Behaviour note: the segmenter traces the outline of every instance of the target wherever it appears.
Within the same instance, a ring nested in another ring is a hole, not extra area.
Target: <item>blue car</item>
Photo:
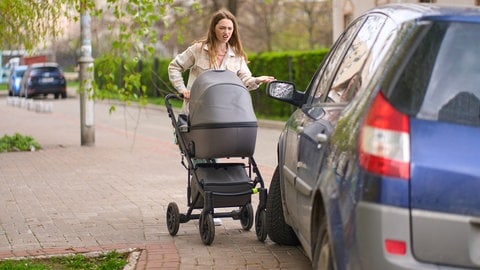
[[[19,96],[20,89],[20,85],[23,75],[25,72],[28,66],[26,65],[21,65],[17,66],[14,66],[11,71],[9,76],[8,83],[8,92],[9,96]]]
[[[19,95],[23,97],[32,98],[41,95],[45,97],[49,94],[53,94],[55,99],[57,99],[61,96],[63,98],[67,98],[67,84],[63,70],[56,62],[46,62],[44,63],[36,63],[29,65],[20,84],[20,88]]]
[[[431,4],[391,4],[373,9],[353,21],[334,44],[305,91],[297,91],[293,83],[284,81],[273,81],[267,87],[268,96],[297,106],[281,134],[278,143],[278,166],[271,181],[267,203],[267,229],[270,239],[281,245],[301,245],[312,262],[313,269],[362,269],[366,270],[419,269],[480,269],[480,48],[480,8],[438,6]]]

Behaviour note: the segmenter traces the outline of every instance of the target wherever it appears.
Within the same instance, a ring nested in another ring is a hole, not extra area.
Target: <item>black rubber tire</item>
[[[61,94],[61,98],[64,99],[68,98],[67,97],[67,94],[62,92]]]
[[[57,93],[54,94],[54,99],[59,99],[59,94]],[[44,96],[46,96],[45,94]]]
[[[175,236],[179,230],[180,218],[179,210],[178,205],[174,202],[170,202],[167,208],[166,219],[166,221],[167,227],[170,235]]]
[[[260,210],[258,208],[256,213],[255,220],[255,227],[257,239],[263,243],[266,239],[268,234],[267,229],[267,223],[266,210],[264,209]]]
[[[282,202],[279,171],[278,165],[273,175],[270,185],[266,207],[266,214],[267,230],[269,238],[276,243],[282,245],[298,245],[299,241],[295,233],[291,227],[285,222],[283,210],[282,206]]]
[[[326,220],[323,216],[319,230],[316,243],[317,243],[314,250],[314,254],[312,254],[313,259],[312,260],[312,270],[332,270],[334,269],[333,265],[332,252],[330,240],[327,230]]]
[[[247,203],[247,204],[241,207],[240,214],[240,220],[243,230],[248,231],[252,228],[254,221],[254,215],[253,208],[251,204],[252,203]]]
[[[206,245],[210,245],[213,242],[215,234],[215,225],[213,219],[213,217],[211,213],[206,214],[202,212],[200,216],[199,223],[199,231],[201,238],[202,242]]]

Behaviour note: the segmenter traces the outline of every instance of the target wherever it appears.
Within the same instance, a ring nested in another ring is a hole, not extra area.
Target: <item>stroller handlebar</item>
[[[171,102],[170,104],[170,99],[174,98],[177,99],[182,100],[183,98],[183,94],[179,94],[171,93],[165,96],[165,107],[166,105],[167,109],[171,109],[172,107]]]

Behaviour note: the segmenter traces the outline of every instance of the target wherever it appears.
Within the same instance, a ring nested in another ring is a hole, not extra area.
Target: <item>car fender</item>
[[[318,223],[320,219],[317,215],[321,212],[326,215],[327,229],[331,243],[331,250],[334,264],[336,264],[335,269],[345,269],[348,255],[345,251],[343,228],[341,213],[340,208],[341,208],[338,193],[339,191],[337,183],[335,180],[335,174],[331,171],[329,166],[326,164],[320,167],[325,169],[319,173],[314,195],[312,198],[311,204],[314,209],[312,212],[311,237],[311,250],[312,254],[315,252],[317,235],[317,231],[320,225]],[[328,156],[324,161],[325,163],[329,163]]]

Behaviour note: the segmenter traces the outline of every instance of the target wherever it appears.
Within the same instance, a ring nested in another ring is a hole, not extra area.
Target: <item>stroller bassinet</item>
[[[267,191],[264,187],[264,183],[253,157],[255,147],[257,131],[257,121],[252,104],[250,94],[236,74],[230,71],[217,71],[211,70],[203,73],[197,78],[191,89],[189,108],[189,115],[175,117],[169,99],[182,97],[172,94],[166,96],[165,103],[175,131],[177,141],[182,154],[182,164],[188,171],[187,203],[189,208],[186,214],[180,214],[176,202],[171,202],[167,209],[167,224],[170,235],[174,235],[178,232],[179,224],[187,222],[191,219],[199,219],[199,228],[202,240],[206,244],[211,244],[214,237],[214,230],[213,217],[230,217],[241,220],[242,229],[249,230],[253,225],[253,209],[251,205],[251,195],[258,192],[260,196],[259,204],[255,216],[255,227],[258,239],[263,242],[266,238],[265,211]],[[225,208],[228,207],[239,207],[239,209],[228,212],[215,213],[215,208]],[[241,158],[242,162],[224,162],[231,158]],[[196,215],[191,213],[196,209],[201,209],[201,213]],[[248,157],[248,162],[243,161]],[[187,161],[186,165],[183,156]]]
[[[192,86],[189,107],[188,126],[189,128],[185,135],[187,149],[191,157],[207,159],[229,157],[248,157],[253,155],[255,147],[257,131],[257,121],[252,104],[250,94],[236,74],[230,71],[222,70],[211,70],[203,73],[197,78]]]

